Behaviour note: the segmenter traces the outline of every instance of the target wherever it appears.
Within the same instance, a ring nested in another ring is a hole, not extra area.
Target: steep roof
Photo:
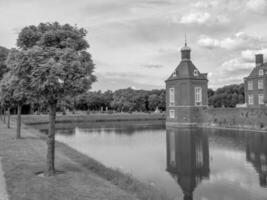
[[[266,73],[267,69],[267,63],[262,63],[264,64],[254,67],[253,69],[249,75],[250,76],[244,78],[249,78],[258,77],[259,75],[259,71],[258,73],[259,69],[263,69],[265,71],[264,74]]]
[[[183,79],[187,78],[194,79],[207,80],[207,74],[201,73],[199,71],[196,67],[192,62],[191,60],[182,60],[179,64],[175,70],[171,75],[166,81],[170,80]],[[197,75],[195,77],[194,73],[195,69],[197,71]]]

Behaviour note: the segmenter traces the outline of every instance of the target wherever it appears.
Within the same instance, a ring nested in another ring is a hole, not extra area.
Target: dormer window
[[[264,74],[263,69],[260,69],[259,72],[259,76],[263,76]]]
[[[176,77],[176,71],[173,72],[173,77]]]
[[[195,69],[194,72],[194,76],[198,76],[198,70]]]

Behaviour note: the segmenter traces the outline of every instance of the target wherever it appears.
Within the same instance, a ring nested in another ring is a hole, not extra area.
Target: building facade
[[[177,67],[171,75],[166,81],[166,126],[184,126],[197,124],[202,122],[203,117],[203,113],[205,109],[208,105],[208,97],[207,93],[208,87],[208,83],[207,74],[200,73],[196,66],[192,63],[190,53],[191,55],[191,49],[188,47],[186,41],[184,46],[181,50],[181,61]]]
[[[255,63],[256,65],[252,71],[249,75],[249,76],[244,78],[245,99],[245,100],[247,107],[265,107],[267,104],[267,63],[264,63],[264,61],[263,54],[258,54],[256,55],[255,56]]]

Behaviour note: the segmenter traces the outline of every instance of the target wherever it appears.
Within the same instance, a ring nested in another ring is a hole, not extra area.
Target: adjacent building
[[[263,54],[259,54],[255,55],[255,63],[256,65],[248,77],[245,77],[244,80],[245,86],[244,84],[245,92],[245,100],[247,107],[263,107],[267,105],[267,63],[264,63],[264,61]]]
[[[188,47],[186,41],[184,46],[181,50],[181,61],[180,63],[171,75],[166,81],[166,112],[167,110],[166,119],[166,126],[172,126],[191,125],[200,123],[203,119],[203,108],[207,108],[208,104],[208,97],[207,93],[208,85],[207,73],[200,73],[196,66],[192,63],[190,53],[191,55],[191,49]]]

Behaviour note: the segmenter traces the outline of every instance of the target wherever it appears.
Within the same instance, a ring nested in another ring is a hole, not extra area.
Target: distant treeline
[[[121,112],[129,112],[138,111],[143,112],[154,111],[157,109],[161,111],[165,111],[166,106],[165,101],[165,89],[157,90],[136,90],[129,88],[125,89],[120,89],[113,92],[109,90],[105,92],[97,91],[93,92],[89,92],[79,96],[75,100],[75,109],[80,110],[86,110],[105,111],[106,109]],[[244,84],[234,84],[225,86],[216,90],[208,89],[209,106],[218,107],[236,107],[236,104],[244,104],[245,100],[244,93]]]
[[[221,88],[219,88],[215,91],[211,90],[213,89],[208,89],[208,94],[209,106],[218,107],[236,107],[237,104],[244,104],[245,102],[244,85],[243,83],[238,85],[239,84],[228,85]]]
[[[75,108],[79,110],[90,110],[101,111],[112,110],[120,112],[132,112],[134,111],[145,112],[158,110],[163,111],[165,110],[165,89],[148,91],[146,90],[136,90],[129,88],[125,89],[120,89],[113,92],[109,90],[105,92],[98,91],[85,93],[79,96],[75,99]]]
[[[94,91],[83,94],[74,98],[66,98],[62,100],[59,104],[58,109],[62,111],[66,109],[71,110],[94,111],[99,111],[104,112],[108,111],[123,112],[152,112],[156,110],[165,111],[166,107],[165,98],[165,89],[146,91],[148,90],[135,90],[131,88],[127,88],[125,89],[121,89],[114,91],[109,90],[104,92],[100,91]],[[216,107],[236,107],[236,104],[242,104],[245,102],[244,93],[244,84],[235,85],[231,85],[225,86],[216,90],[208,89],[209,106]],[[44,112],[46,109],[45,107],[40,111]]]

